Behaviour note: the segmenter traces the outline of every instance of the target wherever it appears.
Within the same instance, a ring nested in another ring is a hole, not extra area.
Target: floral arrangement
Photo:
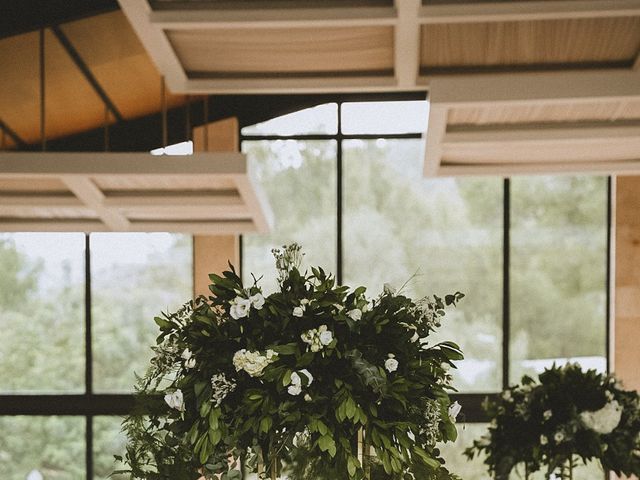
[[[430,345],[427,338],[439,327],[446,308],[462,299],[462,293],[413,301],[386,286],[383,294],[372,300],[365,298],[365,288],[348,289],[318,267],[304,274],[298,271],[302,252],[296,244],[275,251],[280,290],[265,297],[255,277],[252,286],[245,286],[232,267],[221,276],[210,275],[212,297],[198,297],[175,313],[154,319],[161,329],[149,371],[139,380],[138,392],[141,403],[139,412],[126,418],[123,425],[128,437],[124,471],[133,478],[185,480],[203,478],[238,479],[257,468],[260,478],[276,478],[287,464],[295,471],[290,478],[371,478],[372,472],[383,471],[384,478],[401,479],[424,478],[455,479],[446,469],[435,442],[456,439],[455,419],[460,405],[450,402],[451,380],[450,368],[463,357],[458,345],[448,341]]]
[[[583,372],[578,364],[568,364],[562,367],[554,366],[540,374],[538,383],[528,376],[523,377],[521,384],[505,390],[498,399],[485,402],[485,409],[492,421],[487,435],[476,441],[465,453],[470,458],[482,453],[486,454],[485,463],[497,478],[506,478],[513,468],[520,464],[524,466],[526,476],[546,466],[548,476],[557,471],[563,478],[571,478],[576,461],[599,460],[605,469],[629,476],[640,474],[640,406],[638,394],[634,391],[624,391],[612,375],[599,374],[594,370]]]

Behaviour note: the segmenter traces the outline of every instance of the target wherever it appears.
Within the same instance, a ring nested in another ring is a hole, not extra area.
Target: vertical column
[[[640,340],[640,175],[631,177],[619,177],[616,181],[615,220],[615,319],[613,327],[613,369],[618,377],[622,380],[626,388],[640,390],[640,349],[637,344]]]
[[[209,273],[219,273],[228,268],[227,261],[231,262],[239,272],[240,253],[239,235],[194,235],[193,240],[194,256],[193,260],[194,290],[195,295],[209,295]],[[237,152],[239,148],[239,131],[237,118],[230,118],[198,127],[193,130],[194,152]]]

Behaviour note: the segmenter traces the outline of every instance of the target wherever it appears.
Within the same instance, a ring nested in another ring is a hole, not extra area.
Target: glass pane
[[[342,134],[387,134],[420,133],[426,132],[429,110],[429,103],[425,100],[420,101],[376,102],[346,103],[342,104]]]
[[[164,233],[105,233],[91,235],[93,346],[94,368],[94,386],[97,391],[120,392],[132,391],[135,382],[134,373],[143,374],[152,355],[150,348],[155,342],[158,330],[153,318],[162,312],[175,309],[192,297],[192,242],[190,236]]]
[[[37,392],[84,392],[84,235],[73,233],[23,233],[7,234],[1,233],[0,238],[0,329],[2,337],[0,344],[0,391],[16,393],[22,391]]]
[[[122,417],[104,417],[94,417],[93,422],[93,442],[94,480],[105,480],[109,478],[116,480],[123,480],[128,477],[124,475],[117,475],[109,477],[114,470],[125,468],[123,464],[115,462],[114,455],[124,455],[126,448],[126,436],[121,430]]]
[[[68,480],[85,478],[85,417],[53,417],[15,416],[13,417],[0,417],[0,450],[0,470],[3,480],[23,480],[30,478],[47,480],[52,479]]]
[[[245,282],[250,282],[252,272],[258,277],[265,275],[260,284],[266,292],[274,291],[277,286],[274,261],[270,249],[295,241],[301,244],[306,255],[304,266],[319,265],[331,272],[336,272],[336,239],[337,221],[336,208],[337,186],[336,163],[336,141],[309,141],[280,140],[276,141],[243,141],[243,150],[249,156],[249,167],[254,177],[265,190],[274,218],[274,225],[271,235],[243,235],[243,273]]]
[[[587,368],[606,369],[606,280],[607,190],[606,179],[602,177],[519,177],[512,180],[511,246],[511,317],[512,323],[511,352],[511,383],[517,382],[523,374],[534,374],[555,363],[561,364],[569,360],[578,362]]]
[[[488,467],[483,463],[484,457],[476,457],[472,460],[468,460],[464,453],[465,449],[472,446],[474,440],[478,439],[487,432],[488,425],[484,424],[468,424],[458,424],[458,437],[455,443],[446,443],[438,445],[445,460],[447,469],[461,478],[465,480],[487,480],[492,479],[488,471]]]
[[[379,140],[351,140],[344,143],[344,275],[346,284],[367,286],[371,295],[378,295],[386,281],[399,287],[406,283],[405,292],[414,297],[436,294],[441,295],[459,290],[467,295],[458,308],[449,315],[442,328],[442,337],[458,342],[464,350],[466,358],[454,376],[458,388],[465,391],[495,391],[500,389],[501,351],[502,267],[502,181],[498,179],[445,179],[429,180],[422,178],[423,160],[420,140]]]
[[[254,125],[242,128],[241,135],[279,135],[283,136],[290,135],[319,134],[337,134],[337,104],[331,103],[309,108],[285,115]]]

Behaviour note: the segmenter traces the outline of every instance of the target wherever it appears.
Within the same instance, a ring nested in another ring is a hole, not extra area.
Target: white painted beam
[[[90,179],[78,176],[62,176],[61,179],[72,192],[89,208],[96,213],[109,228],[115,231],[128,231],[130,225],[126,217],[114,210],[106,208],[103,204],[104,196],[102,192]]]
[[[147,153],[85,152],[1,152],[0,157],[0,176],[5,177],[28,175],[38,177],[47,177],[63,175],[87,175],[95,178],[103,175],[152,176],[168,175],[177,176],[211,175],[216,176],[232,176],[246,173],[246,155],[232,152],[200,153],[192,155],[169,155],[153,156]]]
[[[152,10],[147,0],[118,0],[121,8],[139,38],[145,49],[152,59],[156,66],[159,72],[165,76],[166,83],[170,90],[177,92],[187,79],[186,74],[176,54],[167,37],[161,29],[151,24],[149,20]]]
[[[317,77],[285,78],[266,75],[260,78],[244,78],[194,79],[187,80],[183,86],[181,91],[187,91],[193,94],[204,94],[215,92],[229,94],[290,93],[327,93],[334,92],[338,93],[357,92],[386,92],[396,88],[396,79],[392,76],[339,76],[333,77],[321,76]],[[424,90],[424,87],[417,86],[409,90]]]
[[[254,222],[250,220],[238,220],[234,221],[182,221],[178,222],[174,221],[131,221],[130,231],[135,232],[190,232],[197,235],[203,234],[214,235],[225,235],[256,232],[256,226]]]
[[[53,220],[49,219],[45,220],[38,219],[34,220],[28,219],[16,219],[14,220],[0,219],[0,232],[103,232],[111,230],[105,224],[97,220],[77,220],[57,219]]]
[[[398,20],[395,30],[394,39],[395,74],[399,88],[408,88],[415,87],[419,68],[420,46],[420,25],[418,22],[418,14],[421,4],[421,0],[395,0],[395,4],[397,12]]]
[[[277,9],[245,9],[231,10],[221,9],[199,10],[164,10],[151,12],[149,18],[152,25],[158,29],[167,30],[216,29],[243,28],[248,29],[291,28],[349,27],[372,26],[384,26],[395,25],[397,21],[395,10],[391,7],[336,7],[332,8],[299,8]]]
[[[480,74],[457,76],[446,76],[433,78],[430,83],[430,98],[431,104],[453,107],[475,107],[505,105],[532,105],[587,102],[591,103],[600,101],[607,102],[619,100],[630,100],[640,98],[640,72],[627,70],[604,70],[598,71],[527,73]]]
[[[76,197],[72,195],[62,195],[40,194],[28,195],[24,194],[16,195],[12,195],[0,194],[0,207],[25,208],[43,208],[47,209],[64,207],[69,208],[81,208],[86,205]]]
[[[424,171],[424,175],[428,177],[433,177],[437,176],[441,161],[442,155],[442,142],[445,135],[447,123],[447,108],[431,103],[429,111],[429,117],[427,131],[424,136],[425,140],[425,145],[424,149],[425,153]]]
[[[640,15],[640,0],[554,0],[491,2],[474,2],[470,0],[466,3],[461,3],[438,5],[426,5],[421,8],[420,15],[420,22],[424,24],[439,24],[523,21],[586,18],[622,17]]]

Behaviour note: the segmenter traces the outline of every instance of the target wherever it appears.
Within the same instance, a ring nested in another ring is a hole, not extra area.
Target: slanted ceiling
[[[90,130],[122,120],[130,120],[161,111],[161,76],[121,11],[115,11],[45,29],[45,137],[50,140]],[[40,114],[40,99],[39,32],[35,31],[0,39],[0,120],[7,128],[3,129],[6,148],[37,143],[41,141]],[[96,82],[112,103],[116,112],[105,111],[105,103],[61,40],[62,36],[69,43]],[[168,108],[185,104],[185,95],[174,95],[168,90],[166,98]]]

